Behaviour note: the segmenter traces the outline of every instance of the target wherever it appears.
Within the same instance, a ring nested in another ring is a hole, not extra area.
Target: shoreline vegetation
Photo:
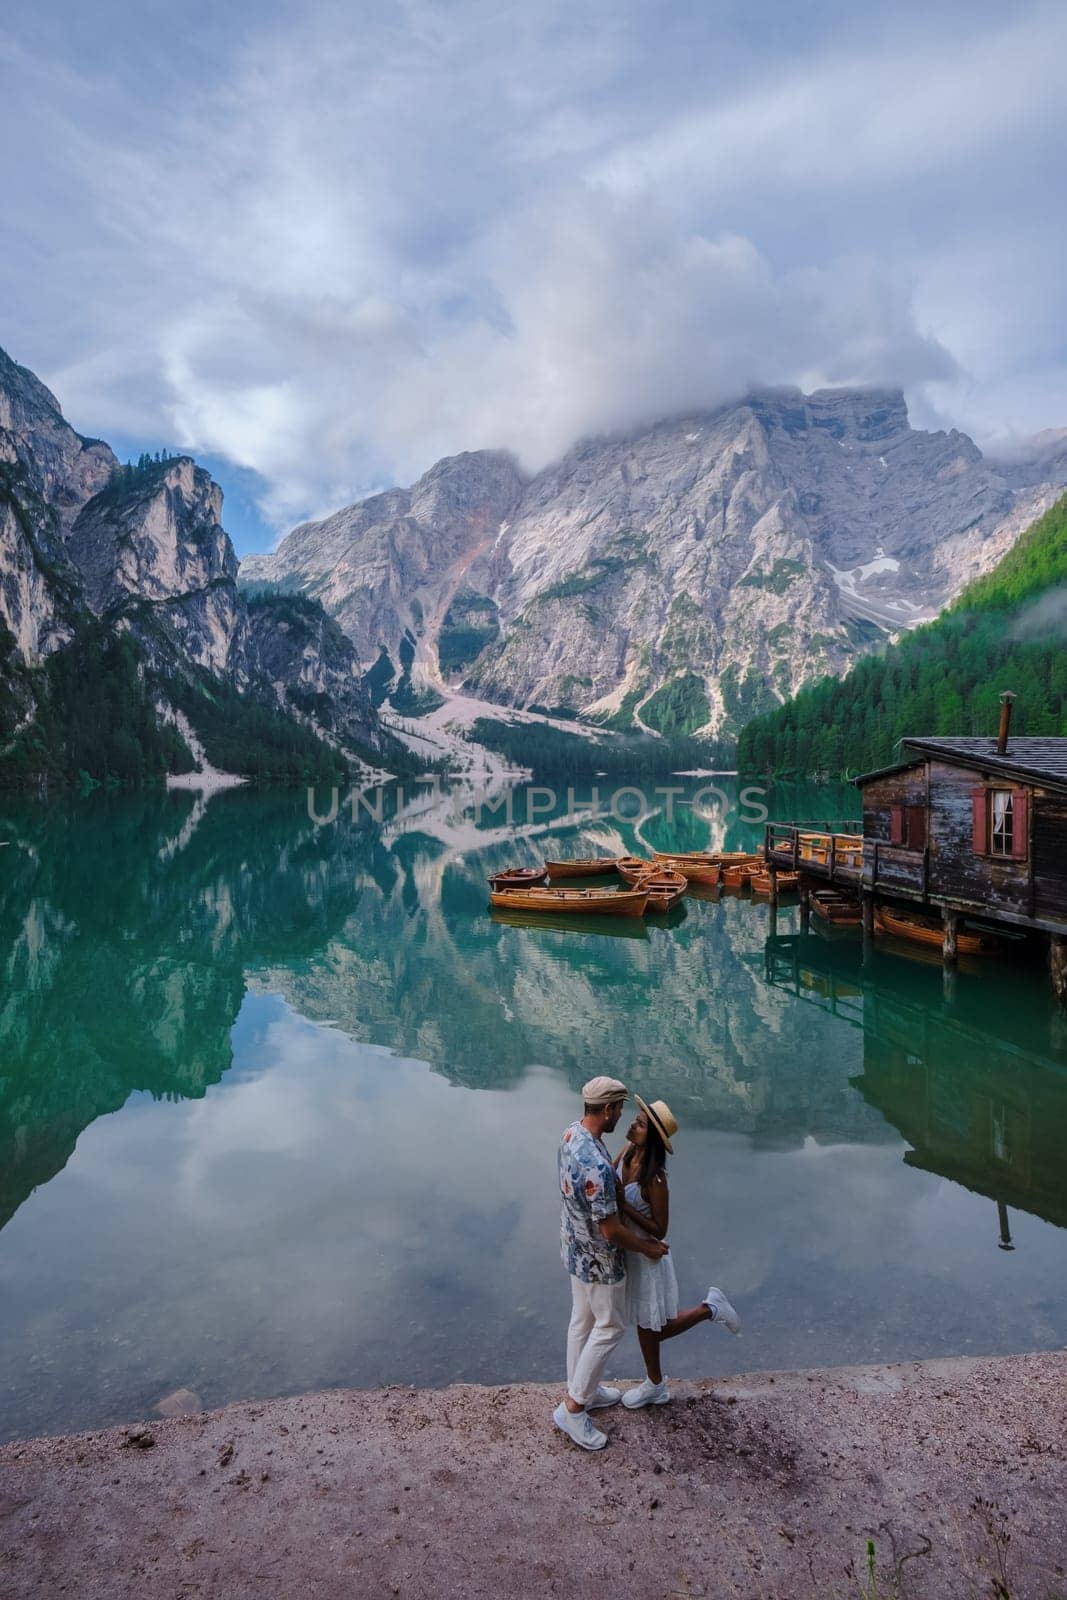
[[[471,723],[468,738],[515,765],[528,767],[537,774],[560,773],[575,776],[637,776],[653,774],[734,770],[735,747],[731,741],[694,738],[658,738],[648,735],[605,735],[590,725],[582,724],[582,732],[572,734],[547,724],[515,723],[480,716]]]
[[[197,766],[194,755],[175,722],[159,716],[159,701],[162,696],[190,719],[213,767],[251,780],[321,781],[347,766],[316,734],[262,702],[241,697],[228,686],[201,673],[171,680],[151,671],[142,648],[130,634],[119,634],[96,620],[83,626],[71,641],[34,669],[20,669],[28,699],[36,706],[33,718],[7,731],[6,744],[0,748],[0,789],[124,787],[163,785],[168,777],[192,774]],[[0,662],[14,653],[15,640],[0,623]],[[0,706],[0,733],[3,729],[5,707]],[[17,716],[14,704],[7,708],[9,718]]]
[[[211,769],[232,779],[259,785],[297,786],[340,781],[352,774],[356,761],[377,772],[383,765],[383,754],[348,742],[343,752],[302,722],[260,697],[239,694],[231,684],[192,669],[178,677],[153,671],[140,644],[129,634],[116,634],[103,622],[93,622],[36,668],[19,670],[27,701],[37,708],[31,721],[20,720],[16,696],[0,674],[0,791],[88,790],[99,787],[130,789],[164,787],[177,778],[180,787],[208,787],[197,774],[197,759],[179,725],[184,722],[207,764],[203,775],[210,780]],[[395,742],[389,749],[389,770],[398,777],[429,769]],[[13,653],[15,640],[0,622],[0,664]],[[161,703],[173,707],[180,721],[161,714]]]

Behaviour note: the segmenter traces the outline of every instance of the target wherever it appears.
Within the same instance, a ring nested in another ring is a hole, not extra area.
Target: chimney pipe
[[[997,748],[998,756],[1007,754],[1009,733],[1013,706],[1016,696],[1012,691],[1005,690],[1000,695],[1001,708]]]

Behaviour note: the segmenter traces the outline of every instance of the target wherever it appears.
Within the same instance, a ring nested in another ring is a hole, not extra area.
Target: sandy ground
[[[867,1596],[866,1540],[876,1541],[880,1598],[1055,1600],[1067,1595],[1067,1356],[1058,1353],[986,1360],[950,1360],[679,1384],[672,1405],[645,1412],[600,1412],[612,1443],[598,1456],[580,1452],[550,1425],[557,1391],[540,1386],[328,1393],[257,1403],[119,1430],[10,1445],[0,1450],[0,1595],[303,1597],[620,1597],[765,1596],[783,1600]]]

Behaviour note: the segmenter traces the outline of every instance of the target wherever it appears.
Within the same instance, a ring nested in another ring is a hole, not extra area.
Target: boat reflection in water
[[[765,955],[767,980],[851,1024],[863,1033],[863,1073],[851,1079],[857,1091],[896,1128],[911,1147],[903,1155],[905,1165],[946,1178],[993,1201],[997,1210],[997,1229],[990,1233],[1002,1249],[1014,1249],[1009,1212],[1023,1211],[1061,1228],[1067,1227],[1067,1166],[1062,1149],[1067,1117],[1067,1021],[1045,1006],[1039,973],[1034,975],[1034,1004],[1027,1007],[1018,972],[1005,978],[982,967],[982,980],[943,987],[938,957],[929,970],[886,956],[864,966],[859,940],[829,942],[811,935],[792,933],[767,939]]]
[[[647,941],[649,937],[647,926],[641,917],[604,917],[593,915],[570,914],[560,911],[511,909],[495,903],[489,913],[491,922],[501,925],[525,929],[640,940]],[[661,925],[665,919],[660,918],[657,925]]]

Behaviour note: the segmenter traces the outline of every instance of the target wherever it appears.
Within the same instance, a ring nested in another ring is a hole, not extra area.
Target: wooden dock
[[[1046,946],[1053,989],[1061,1003],[1067,1005],[1067,738],[1008,738],[1008,715],[999,738],[906,738],[899,763],[854,779],[863,796],[863,820],[834,823],[773,822],[766,825],[764,855],[771,878],[771,901],[775,903],[778,872],[799,872],[802,924],[806,926],[812,888],[825,883],[860,902],[865,938],[874,936],[876,908],[921,913],[940,923],[942,958],[948,966],[956,963],[961,926],[965,924],[1016,942],[1025,934]]]

